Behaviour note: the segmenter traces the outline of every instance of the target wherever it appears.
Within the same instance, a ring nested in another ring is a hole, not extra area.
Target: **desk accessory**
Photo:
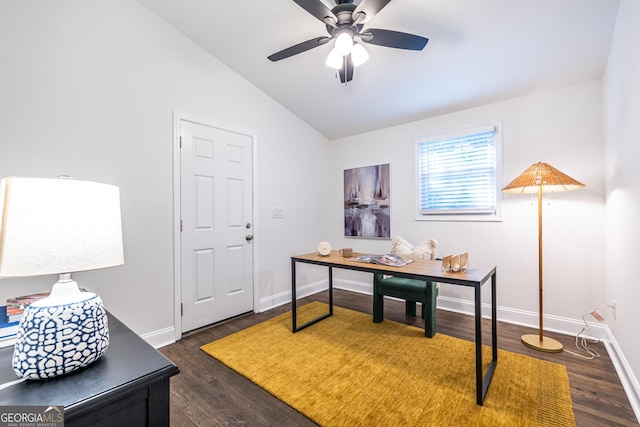
[[[437,251],[438,241],[434,239],[427,239],[419,243],[415,246],[402,237],[397,236],[392,238],[392,246],[391,253],[407,258],[422,259],[429,259],[433,260],[437,258]]]
[[[464,272],[468,271],[469,267],[469,261],[468,252],[465,252],[461,254],[451,255],[447,255],[442,257],[442,265],[441,270],[444,272]]]
[[[92,292],[80,292],[77,284],[71,277],[71,273],[120,265],[124,263],[119,192],[118,187],[101,183],[62,178],[7,177],[0,182],[0,278],[23,277],[54,274],[59,274],[59,280],[54,285],[50,296],[35,302],[26,308],[20,323],[13,354],[13,368],[19,376],[31,379],[42,379],[63,375],[90,364],[102,356],[108,347],[109,339],[107,316],[100,297]]]
[[[339,250],[340,255],[341,255],[344,257],[352,257],[353,255],[353,249],[351,248],[343,248]]]
[[[330,243],[325,241],[323,241],[318,244],[317,249],[319,255],[323,256],[327,256],[331,253],[332,249],[332,247]]]

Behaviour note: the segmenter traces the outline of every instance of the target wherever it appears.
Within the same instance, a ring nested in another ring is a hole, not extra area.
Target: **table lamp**
[[[44,379],[66,374],[93,363],[102,356],[108,347],[109,339],[107,316],[100,297],[94,293],[80,291],[76,282],[71,277],[71,273],[120,265],[124,263],[119,192],[118,186],[65,178],[8,177],[0,180],[0,278],[9,278],[59,274],[59,281],[55,283],[49,296],[26,307],[20,322],[13,353],[13,368],[20,377],[31,379]]]
[[[521,341],[530,348],[548,352],[561,352],[563,348],[562,344],[556,340],[543,336],[543,276],[542,235],[542,192],[556,192],[576,190],[585,187],[583,184],[568,176],[546,163],[539,162],[531,166],[501,190],[507,193],[537,193],[538,197],[538,268],[539,290],[539,334],[526,334],[521,337]]]

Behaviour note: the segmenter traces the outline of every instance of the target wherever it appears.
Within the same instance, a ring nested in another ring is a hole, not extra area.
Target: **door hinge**
[[[182,318],[183,315],[183,303],[181,303],[180,306],[180,312]]]
[[[179,139],[179,147],[181,150],[182,146],[182,136],[180,136]]]
[[[181,219],[180,221],[180,232],[184,231],[183,230],[183,223]]]

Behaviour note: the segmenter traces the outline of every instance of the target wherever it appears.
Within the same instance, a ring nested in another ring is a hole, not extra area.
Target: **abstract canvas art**
[[[377,238],[390,239],[390,164],[384,164],[343,170],[344,172],[344,232],[347,237]]]

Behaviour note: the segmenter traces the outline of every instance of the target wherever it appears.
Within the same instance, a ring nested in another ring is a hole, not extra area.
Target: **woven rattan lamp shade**
[[[575,190],[585,187],[585,185],[563,173],[546,163],[542,162],[538,162],[531,166],[501,190],[507,193],[521,194],[522,193],[537,193],[541,184],[543,192],[559,192]]]

